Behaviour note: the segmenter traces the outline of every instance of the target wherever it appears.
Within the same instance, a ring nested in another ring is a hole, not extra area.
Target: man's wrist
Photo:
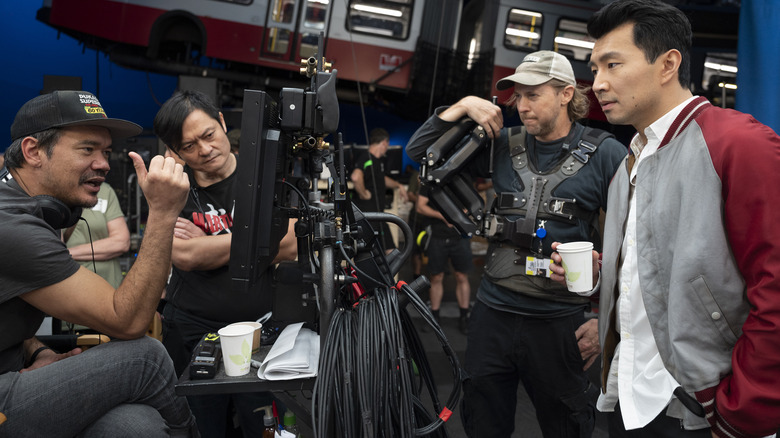
[[[25,368],[32,366],[35,362],[42,351],[51,350],[53,351],[50,347],[46,346],[41,346],[36,349],[30,356],[25,366]]]

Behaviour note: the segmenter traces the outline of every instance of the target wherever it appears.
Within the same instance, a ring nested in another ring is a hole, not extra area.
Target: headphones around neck
[[[37,202],[41,210],[43,220],[56,230],[64,228],[68,228],[76,224],[81,216],[82,212],[82,207],[75,207],[71,208],[57,198],[47,195],[38,195],[33,197]],[[8,169],[4,166],[0,171],[0,181],[7,183],[13,180]],[[18,185],[14,180],[14,185]]]

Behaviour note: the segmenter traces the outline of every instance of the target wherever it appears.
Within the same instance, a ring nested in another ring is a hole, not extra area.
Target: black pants
[[[681,420],[666,415],[665,411],[660,414],[647,425],[644,428],[627,431],[624,426],[620,409],[618,404],[615,408],[615,412],[608,412],[607,415],[610,438],[673,438],[677,437],[684,438],[711,438],[711,432],[709,428],[694,430],[684,430],[681,426]]]
[[[514,429],[518,385],[521,381],[535,408],[538,423],[545,437],[590,437],[595,425],[595,400],[598,389],[591,385],[583,369],[583,363],[574,332],[585,320],[583,313],[554,318],[533,318],[493,309],[478,301],[471,312],[465,366],[468,376],[464,382],[463,417],[465,430],[469,437],[509,438]]]

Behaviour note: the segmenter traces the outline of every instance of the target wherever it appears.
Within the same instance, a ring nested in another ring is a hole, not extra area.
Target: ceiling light
[[[540,37],[539,33],[522,30],[521,29],[507,28],[505,32],[508,35],[531,39],[537,39]]]
[[[536,18],[541,18],[542,14],[541,13],[524,10],[516,9],[512,9],[510,13],[515,14],[524,15]]]
[[[719,64],[710,62],[705,62],[704,64],[705,68],[709,68],[714,70],[727,72],[736,74],[738,71],[737,67],[723,64]]]
[[[402,17],[402,12],[398,10],[377,7],[360,4],[356,4],[351,7],[357,11],[367,12],[395,17]]]
[[[564,37],[556,37],[554,41],[558,44],[566,45],[584,48],[592,50],[594,46],[594,42]]]

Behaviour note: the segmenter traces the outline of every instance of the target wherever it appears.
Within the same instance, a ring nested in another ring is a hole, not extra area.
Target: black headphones
[[[71,208],[58,199],[48,195],[39,195],[32,197],[37,201],[42,213],[42,217],[45,222],[55,229],[69,228],[77,223],[82,213],[82,207],[75,207]],[[7,168],[3,167],[0,171],[0,181],[7,183],[13,179],[10,174]]]

